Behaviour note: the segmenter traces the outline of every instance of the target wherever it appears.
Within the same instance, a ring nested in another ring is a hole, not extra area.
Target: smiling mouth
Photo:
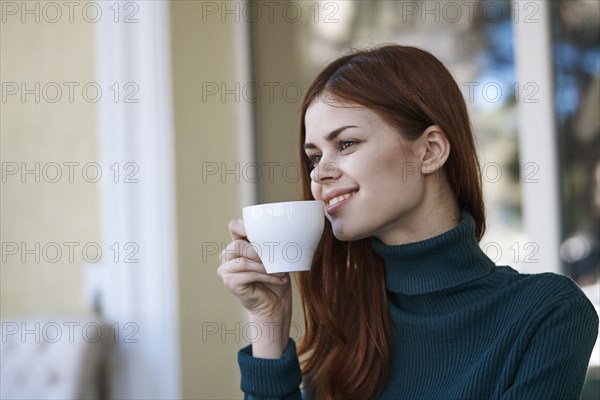
[[[332,206],[339,202],[340,202],[353,196],[356,192],[352,192],[350,193],[344,194],[336,197],[330,200],[328,204],[328,206]]]

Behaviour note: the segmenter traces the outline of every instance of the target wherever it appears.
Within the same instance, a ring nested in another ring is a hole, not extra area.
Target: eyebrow
[[[327,142],[331,142],[345,130],[349,128],[357,128],[357,126],[343,126],[341,127],[336,129],[330,132],[325,138]],[[304,145],[304,149],[316,149],[317,147],[315,144],[311,143],[305,143]]]

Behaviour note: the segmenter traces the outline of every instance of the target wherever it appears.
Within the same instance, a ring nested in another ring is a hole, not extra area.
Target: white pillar
[[[91,268],[97,270],[88,275],[88,284],[99,296],[102,315],[118,332],[109,365],[110,399],[180,399],[180,351],[178,307],[177,262],[172,104],[171,95],[169,4],[165,1],[129,1],[123,2],[97,2],[102,9],[102,16],[97,23],[97,71],[100,87],[112,89],[103,93],[99,106],[100,139],[102,170],[108,177],[102,180],[102,248],[112,248],[111,252],[104,255],[102,264]]]
[[[513,2],[513,23],[515,43],[516,74],[519,87],[518,110],[518,129],[520,168],[524,225],[525,232],[533,246],[538,246],[538,250],[534,257],[540,261],[534,267],[535,271],[561,272],[559,257],[560,233],[560,220],[556,136],[554,113],[554,97],[552,79],[552,57],[550,43],[550,15],[548,2],[542,1],[520,0]]]
[[[253,103],[248,101],[242,101],[237,103],[236,118],[236,134],[238,154],[238,159],[242,167],[251,163],[257,162],[256,157],[256,141],[254,111]],[[251,40],[250,25],[246,17],[242,19],[234,24],[235,77],[237,82],[241,82],[242,86],[253,81],[252,73]],[[253,183],[246,180],[242,179],[240,183],[240,202],[242,207],[256,204],[258,199],[258,183]]]

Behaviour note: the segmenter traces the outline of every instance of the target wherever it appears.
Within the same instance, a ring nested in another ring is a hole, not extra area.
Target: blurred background
[[[549,1],[481,0],[459,1],[1,1],[0,57],[1,103],[1,220],[0,315],[2,325],[0,394],[2,398],[241,399],[236,353],[262,333],[247,323],[241,309],[217,276],[218,256],[229,241],[227,223],[248,204],[299,199],[298,137],[300,101],[311,80],[329,61],[351,50],[386,43],[412,45],[432,51],[450,69],[466,98],[476,136],[484,180],[489,228],[480,246],[499,265],[509,265],[523,272],[554,272],[568,275],[578,283],[598,309],[600,302],[600,113],[600,2],[593,0]],[[600,353],[595,346],[583,398],[600,396]],[[304,328],[297,300],[291,336],[299,340]]]

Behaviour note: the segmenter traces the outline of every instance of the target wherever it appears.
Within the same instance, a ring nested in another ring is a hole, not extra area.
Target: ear
[[[450,155],[451,147],[449,142],[446,136],[439,126],[433,125],[425,129],[421,137],[422,142],[424,146],[424,150],[421,162],[421,172],[425,175],[433,173],[441,169]]]

